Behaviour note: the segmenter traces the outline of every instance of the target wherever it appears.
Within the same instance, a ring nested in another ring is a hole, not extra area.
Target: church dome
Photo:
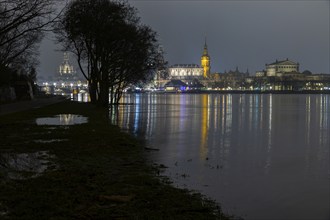
[[[311,71],[307,70],[306,70],[302,72],[304,75],[311,75],[313,73]]]

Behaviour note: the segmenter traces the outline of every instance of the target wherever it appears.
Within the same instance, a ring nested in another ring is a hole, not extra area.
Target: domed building
[[[299,73],[299,63],[294,62],[288,59],[281,61],[276,60],[276,62],[270,64],[266,64],[266,76],[282,76],[283,74],[290,73]]]
[[[304,75],[312,75],[312,72],[308,70],[306,70],[301,73]]]
[[[66,51],[64,54],[64,58],[62,63],[59,67],[58,72],[58,76],[59,80],[63,80],[66,81],[71,80],[75,80],[76,78],[76,72],[74,68],[71,64],[69,60],[69,55]]]

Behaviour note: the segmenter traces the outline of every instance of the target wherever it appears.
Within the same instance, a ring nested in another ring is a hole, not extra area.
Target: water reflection
[[[80,115],[68,114],[61,114],[53,117],[37,118],[36,120],[36,124],[39,125],[68,125],[83,124],[88,122],[88,120],[87,118]]]
[[[53,163],[51,161],[55,156],[51,154],[47,151],[39,151],[34,153],[19,153],[21,154],[13,153],[0,153],[0,169],[1,173],[4,173],[7,178],[12,179],[21,179],[34,178],[39,176],[43,174],[46,170],[50,169],[54,170],[58,167]]]
[[[40,143],[44,144],[55,143],[61,142],[68,141],[68,139],[55,139],[47,140],[37,139],[39,140],[34,140],[35,143]]]
[[[75,100],[79,102],[90,102],[90,97],[89,93],[85,92],[80,92],[77,94],[75,95],[77,96],[73,95],[73,100]]]
[[[138,136],[146,137],[150,146],[161,150],[152,154],[150,158],[168,166],[167,175],[171,176],[179,186],[187,186],[194,189],[198,189],[221,202],[226,211],[241,215],[247,219],[329,219],[329,158],[330,108],[329,95],[313,95],[213,94],[187,94],[183,95],[173,94],[136,94],[125,96],[123,101],[131,104],[121,106],[117,115],[112,118],[114,123]],[[183,175],[190,178],[180,178]]]
[[[200,157],[201,159],[205,159],[207,156],[207,145],[209,126],[209,99],[208,95],[204,95],[200,98],[202,98],[202,104],[201,108],[202,110],[201,129],[201,136],[200,153]],[[184,95],[183,97],[185,97]]]

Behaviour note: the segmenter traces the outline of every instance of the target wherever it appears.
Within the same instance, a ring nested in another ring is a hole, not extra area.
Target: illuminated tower
[[[73,66],[70,64],[69,59],[69,55],[66,51],[64,54],[64,57],[62,65],[59,66],[59,72],[60,76],[67,75],[65,74],[70,75],[74,73],[74,71]]]
[[[209,78],[210,74],[210,55],[209,57],[208,52],[206,40],[205,38],[205,42],[203,54],[201,57],[201,65],[204,71],[203,76],[205,78]]]
[[[69,55],[66,51],[64,54],[64,58],[62,63],[59,67],[58,72],[58,78],[61,80],[70,80],[74,79],[76,75],[76,71],[74,69],[73,64],[72,66],[69,60]]]

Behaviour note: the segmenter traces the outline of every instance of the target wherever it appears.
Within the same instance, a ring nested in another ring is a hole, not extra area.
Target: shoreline
[[[167,177],[162,176],[163,165],[147,164],[144,155],[148,149],[139,141],[130,135],[123,132],[116,126],[109,125],[107,111],[96,107],[88,103],[82,103],[66,101],[36,109],[0,116],[0,126],[2,131],[0,149],[0,175],[3,179],[0,183],[0,216],[7,219],[26,218],[40,218],[44,219],[55,218],[110,219],[236,219],[239,218],[223,214],[218,204],[197,192],[175,188]],[[38,118],[52,118],[56,115],[66,118],[87,118],[89,123],[56,125],[37,125]],[[27,158],[31,157],[32,166],[26,164],[18,170],[20,158],[23,154]],[[49,165],[40,173],[36,173],[44,163]],[[8,161],[16,158],[17,163],[14,167]],[[24,166],[31,170],[23,170]]]
[[[258,91],[254,91],[244,90],[246,91],[238,90],[190,90],[186,91],[169,91],[149,92],[129,92],[126,94],[145,94],[143,93],[156,94],[330,94],[330,90],[312,90],[296,91],[286,90]]]
[[[324,90],[316,91],[318,90],[310,91],[294,91],[288,90],[270,91],[247,91],[233,90],[231,91],[200,91],[200,93],[208,93],[215,94],[213,93],[226,94],[330,94],[330,90]],[[190,93],[189,91],[185,93]],[[198,91],[195,93],[199,93]],[[194,93],[193,91],[192,93]]]

